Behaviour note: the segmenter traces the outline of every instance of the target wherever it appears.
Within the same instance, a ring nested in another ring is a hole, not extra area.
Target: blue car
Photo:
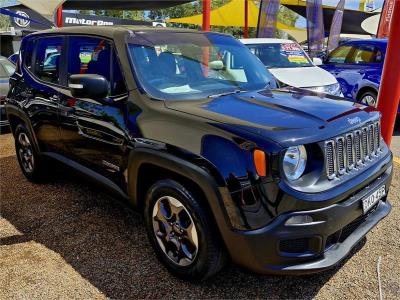
[[[382,73],[387,44],[387,39],[372,39],[368,40],[354,40],[347,42],[340,46],[330,53],[325,62],[321,67],[333,74],[341,85],[343,94],[346,98],[353,99],[367,105],[375,106],[377,102],[377,97],[381,80]]]

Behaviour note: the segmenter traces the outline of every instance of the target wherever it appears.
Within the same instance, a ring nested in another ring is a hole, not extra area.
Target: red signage
[[[394,6],[395,0],[385,0],[382,12],[378,29],[377,36],[379,38],[383,38],[388,37],[389,33],[390,23],[393,13]]]

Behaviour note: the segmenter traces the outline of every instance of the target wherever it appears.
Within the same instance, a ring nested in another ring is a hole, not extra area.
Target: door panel
[[[116,58],[113,53],[112,44],[104,39],[89,37],[69,37],[69,45],[68,59],[69,63],[67,68],[68,76],[75,74],[96,74],[104,76],[110,83],[111,88],[110,96],[100,102],[94,100],[75,98],[69,93],[63,93],[60,97],[60,128],[63,140],[70,157],[82,164],[111,179],[117,183],[122,180],[121,175],[127,150],[126,145],[125,125],[126,103],[127,93],[118,96],[118,101],[114,101],[112,93],[121,92],[124,85],[121,74],[114,74],[114,67]],[[117,77],[120,81],[116,82]]]
[[[62,151],[63,147],[60,137],[60,132],[58,126],[59,92],[58,92],[62,79],[60,76],[60,71],[62,67],[60,60],[63,50],[65,46],[63,37],[43,37],[31,42],[36,50],[32,58],[29,53],[25,66],[27,74],[25,81],[24,89],[20,92],[20,96],[26,101],[24,105],[30,117],[33,128],[40,147],[42,151],[53,151],[58,152]]]

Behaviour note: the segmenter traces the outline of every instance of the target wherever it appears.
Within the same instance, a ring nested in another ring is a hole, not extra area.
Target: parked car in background
[[[0,56],[0,130],[3,131],[5,127],[8,127],[8,122],[4,105],[6,96],[9,90],[9,80],[10,76],[14,73],[15,69],[15,65],[10,62],[6,57]]]
[[[28,180],[37,182],[51,176],[51,159],[59,161],[87,176],[143,213],[149,241],[160,261],[174,274],[187,280],[202,280],[217,273],[230,257],[235,263],[261,273],[293,274],[318,272],[337,265],[366,234],[390,212],[391,206],[387,198],[392,176],[392,154],[380,135],[380,114],[375,109],[347,101],[339,97],[299,89],[275,90],[273,77],[261,62],[241,43],[231,36],[217,33],[151,27],[99,26],[95,27],[67,27],[38,32],[25,37],[22,42],[22,59],[18,61],[18,71],[13,75],[6,105],[21,170]],[[55,68],[45,69],[44,62],[55,50],[59,56]]]
[[[19,52],[17,52],[8,57],[9,62],[10,61],[14,64],[16,64],[19,54]]]
[[[317,66],[322,64],[322,60],[315,57],[313,62],[299,44],[290,40],[263,38],[256,38],[254,39],[241,39],[240,41],[248,47],[252,53],[256,55],[281,85],[285,85],[310,90],[317,92],[330,94],[336,96],[342,96],[340,86],[334,76]]]
[[[370,39],[366,40],[353,40],[345,43],[334,50],[330,53],[321,67],[328,71],[335,76],[342,87],[342,91],[345,97],[351,99],[355,100],[366,105],[375,106],[377,102],[377,98],[382,74],[387,45],[387,39]],[[400,112],[399,106],[398,115]]]

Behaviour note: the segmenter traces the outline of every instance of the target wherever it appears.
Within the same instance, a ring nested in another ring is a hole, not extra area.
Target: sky
[[[346,0],[345,8],[350,9],[358,9],[360,0]],[[300,17],[297,22],[296,25],[296,27],[305,28],[306,26],[306,19],[302,17]],[[323,5],[335,6],[338,4],[339,0],[322,0]],[[376,9],[381,8],[383,4],[384,0],[375,0],[374,4],[375,8]]]

